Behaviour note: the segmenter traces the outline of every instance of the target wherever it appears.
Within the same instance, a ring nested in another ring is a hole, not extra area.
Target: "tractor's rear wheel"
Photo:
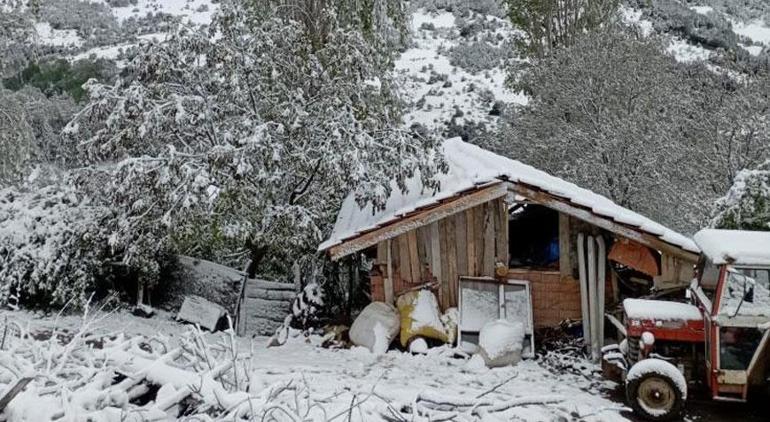
[[[637,366],[642,366],[649,361],[655,360],[673,368],[674,372],[669,370],[659,371],[655,370],[645,371],[639,371],[633,374],[635,368],[632,366],[626,385],[627,401],[636,414],[647,420],[654,421],[671,421],[680,419],[684,410],[686,395],[679,386],[683,383],[684,379],[674,366],[665,362],[654,359],[642,360]]]

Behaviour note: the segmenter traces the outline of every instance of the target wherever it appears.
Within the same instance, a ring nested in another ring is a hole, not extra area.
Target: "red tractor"
[[[605,374],[621,378],[625,383],[628,403],[641,418],[656,421],[676,420],[682,416],[689,385],[698,383],[706,387],[714,400],[744,402],[757,391],[767,394],[770,383],[770,252],[770,232],[702,230],[693,237],[702,251],[695,278],[687,291],[687,303],[658,300],[626,299],[623,304],[626,340],[619,344],[603,348],[603,366]]]

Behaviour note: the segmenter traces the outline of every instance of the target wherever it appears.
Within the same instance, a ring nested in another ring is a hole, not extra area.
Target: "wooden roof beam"
[[[457,196],[434,205],[430,208],[419,210],[390,224],[369,231],[351,238],[329,248],[328,252],[332,260],[337,260],[343,257],[375,245],[382,241],[393,238],[399,235],[429,224],[449,216],[484,203],[507,195],[508,189],[507,184],[501,181],[485,187],[480,188],[470,193],[461,193]]]

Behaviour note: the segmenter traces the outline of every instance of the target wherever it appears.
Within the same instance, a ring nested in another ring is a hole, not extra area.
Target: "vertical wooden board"
[[[496,228],[499,238],[499,243],[501,248],[498,252],[498,259],[507,267],[509,264],[509,222],[508,205],[503,197],[498,200],[498,208],[500,216],[500,226]]]
[[[458,280],[457,271],[457,258],[458,254],[456,242],[456,230],[454,218],[445,218],[446,223],[447,251],[446,249],[447,263],[448,298],[444,305],[443,310],[457,305]]]
[[[386,263],[385,270],[385,276],[383,283],[384,296],[386,303],[394,303],[395,295],[394,280],[393,271],[392,240],[389,239],[384,242],[385,246]]]
[[[423,269],[429,262],[429,256],[428,227],[426,226],[422,226],[416,230],[417,234],[417,244],[419,259]]]
[[[469,275],[468,270],[467,234],[466,219],[466,212],[455,214],[455,239],[457,262],[457,270],[458,276],[465,275]]]
[[[500,230],[501,225],[502,227],[502,218],[500,214],[499,201],[495,200],[490,202],[490,206],[492,214],[493,226],[494,254],[494,258],[495,262],[504,262],[501,256],[503,251],[503,246],[501,242],[502,240]]]
[[[471,208],[465,211],[466,229],[466,233],[467,267],[468,265],[467,275],[472,276],[476,276],[477,274],[476,267],[477,269],[476,260],[475,225],[475,208]]]
[[[377,253],[376,264],[379,265],[387,265],[387,242],[389,241],[382,241],[377,244]]]
[[[398,241],[399,249],[399,272],[401,276],[402,281],[408,284],[408,283],[412,282],[411,277],[410,257],[409,250],[408,239],[406,234],[403,234],[397,237]]]
[[[484,229],[483,234],[483,261],[482,265],[483,271],[483,275],[488,276],[494,276],[495,254],[495,248],[494,213],[492,202],[488,202],[484,204],[484,218],[483,225]]]
[[[440,244],[440,236],[438,222],[434,222],[428,226],[429,241],[430,247],[430,269],[432,274],[440,284],[442,279],[441,264],[440,258],[442,252]]]
[[[448,261],[449,258],[448,251],[446,219],[442,219],[438,223],[440,243],[441,253],[440,258],[442,278],[440,283],[440,293],[439,298],[441,307],[444,308],[450,301],[449,283],[448,282],[449,278]]]
[[[409,251],[409,257],[411,272],[411,280],[413,284],[421,283],[422,279],[421,274],[422,274],[421,267],[422,269],[421,263],[419,257],[417,237],[417,233],[416,230],[412,230],[406,233]]]
[[[400,259],[399,246],[398,237],[390,239],[391,247],[391,263],[394,274],[398,272],[399,270]]]
[[[563,279],[572,277],[571,251],[570,250],[570,231],[569,216],[563,213],[559,213],[559,267],[561,276]]]
[[[483,267],[484,241],[484,206],[483,204],[475,208],[474,215],[474,232],[475,254],[475,276],[480,276],[484,274]]]

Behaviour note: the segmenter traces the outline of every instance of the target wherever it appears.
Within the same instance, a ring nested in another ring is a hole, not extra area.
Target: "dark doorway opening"
[[[533,204],[518,203],[511,208],[509,214],[509,251],[510,255],[509,266],[513,268],[520,267],[554,270],[559,270],[559,217],[558,212],[544,206]]]

